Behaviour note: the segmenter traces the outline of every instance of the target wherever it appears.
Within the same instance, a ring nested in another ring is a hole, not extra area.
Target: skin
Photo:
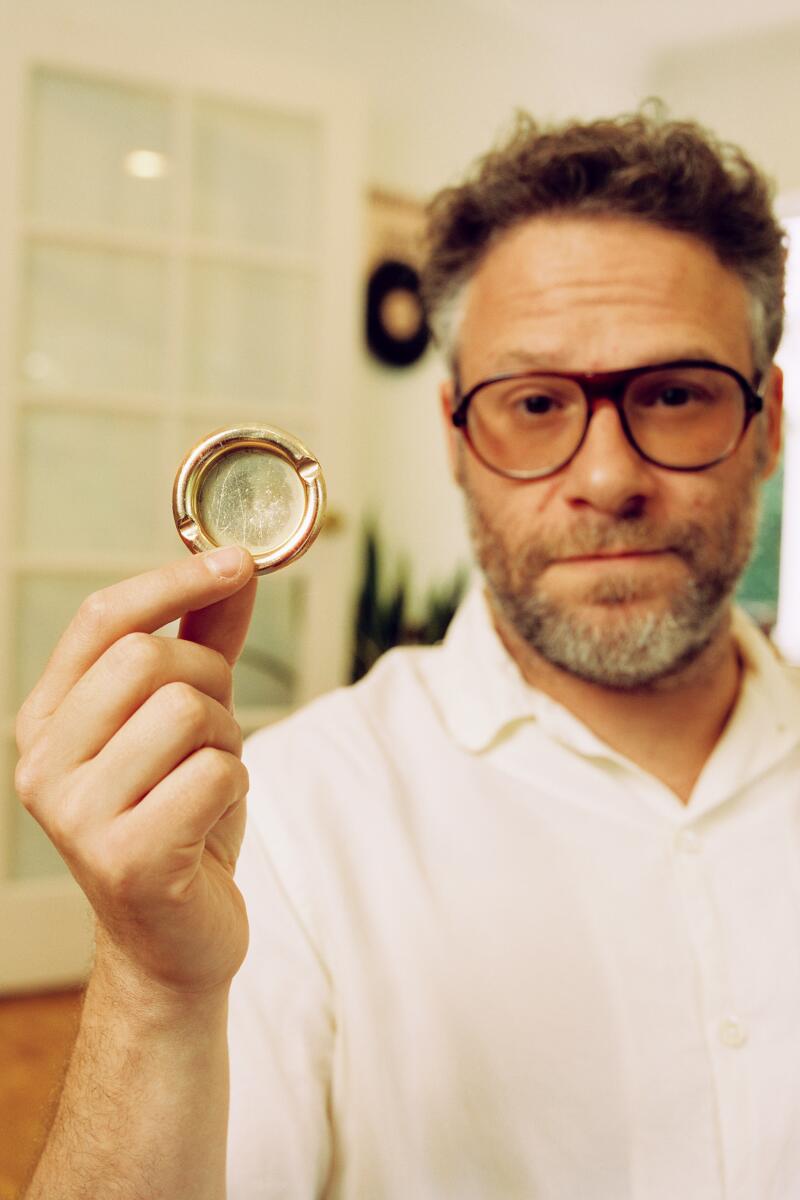
[[[243,645],[255,594],[252,559],[245,551],[232,550],[190,559],[127,581],[88,598],[61,639],[44,674],[19,714],[16,733],[21,756],[15,782],[24,804],[46,830],[91,901],[96,919],[96,954],[76,1046],[50,1137],[26,1196],[30,1200],[64,1200],[111,1195],[123,1200],[220,1200],[224,1196],[228,1082],[226,1027],[228,986],[247,949],[246,909],[232,877],[244,830],[247,774],[240,760],[241,735],[232,713],[232,667]],[[181,616],[180,639],[153,637],[156,630]]]
[[[456,358],[462,393],[493,374],[530,368],[599,372],[689,357],[704,358],[733,366],[750,379],[754,372],[746,291],[743,282],[695,238],[628,219],[545,216],[529,220],[503,236],[484,258],[467,287]],[[663,613],[686,582],[689,564],[653,531],[689,524],[705,532],[711,549],[721,523],[739,514],[753,492],[753,480],[765,479],[777,464],[780,446],[782,380],[774,366],[767,382],[765,414],[755,419],[733,457],[705,471],[678,474],[645,462],[625,438],[613,403],[599,400],[585,442],[572,462],[549,478],[522,482],[501,477],[480,463],[451,424],[454,383],[443,385],[441,398],[452,471],[471,508],[487,525],[509,562],[521,561],[538,545],[556,548],[554,558],[545,553],[535,585],[549,601],[582,617],[607,636],[644,613]],[[523,638],[488,589],[497,629],[526,680],[570,709],[612,747],[661,780],[685,804],[733,708],[739,688],[740,664],[730,629],[730,610],[727,602],[706,645],[690,662],[651,685],[625,689],[590,682],[549,661]],[[642,519],[650,535],[640,552],[631,552],[627,530],[632,516]],[[600,553],[579,552],[588,529],[606,541]],[[599,602],[599,593],[620,592],[617,603]]]

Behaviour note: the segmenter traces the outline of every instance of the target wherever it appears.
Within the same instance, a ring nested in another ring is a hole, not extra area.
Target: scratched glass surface
[[[305,494],[303,486],[293,467],[279,456],[258,450],[239,450],[221,457],[205,474],[198,495],[198,515],[208,535],[217,545],[240,544],[255,554],[271,553],[293,536],[305,512]]]

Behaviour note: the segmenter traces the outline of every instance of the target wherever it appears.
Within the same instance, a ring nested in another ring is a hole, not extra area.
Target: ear
[[[444,426],[444,432],[451,474],[454,480],[458,483],[459,479],[458,461],[460,433],[452,423],[452,414],[454,409],[455,393],[455,386],[452,378],[441,383],[439,388],[440,410]]]
[[[779,461],[782,445],[783,385],[783,374],[780,368],[772,363],[764,396],[766,427],[766,452],[763,478],[767,479],[774,473]]]

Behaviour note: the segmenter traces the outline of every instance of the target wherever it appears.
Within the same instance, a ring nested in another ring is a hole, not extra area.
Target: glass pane
[[[68,868],[42,829],[24,808],[15,795],[13,773],[17,758],[16,747],[11,743],[8,761],[11,765],[7,786],[7,794],[0,802],[7,802],[11,807],[10,879],[15,880],[49,877],[68,873]]]
[[[189,390],[197,396],[214,397],[256,398],[268,405],[284,406],[311,402],[312,380],[308,362],[310,349],[316,342],[313,282],[302,275],[213,263],[198,263],[192,267],[190,284],[187,375]]]
[[[165,536],[170,516],[171,479],[164,478],[158,424],[155,418],[38,410],[25,413],[22,421],[19,547],[28,552],[152,552],[159,535]]]
[[[259,581],[257,599],[247,642],[234,674],[234,696],[237,707],[288,706],[292,704],[297,693],[297,677],[304,611],[305,581],[302,575],[290,568],[285,571],[266,576]]]
[[[313,119],[204,101],[196,105],[193,135],[193,228],[196,233],[210,237],[251,243],[262,246],[309,253],[315,248],[321,196],[320,131]]]
[[[16,705],[21,704],[39,678],[57,642],[86,596],[116,581],[114,577],[101,573],[66,575],[53,574],[25,575],[18,580],[16,591],[15,645],[16,649],[15,676]]]
[[[41,391],[79,391],[83,393],[161,391],[164,379],[166,330],[165,311],[166,263],[154,256],[82,250],[44,244],[29,248],[23,285],[20,360],[20,377],[30,386]]]
[[[37,73],[32,80],[28,205],[35,218],[159,231],[167,226],[170,214],[171,158],[168,102],[160,95],[129,87],[49,71]]]

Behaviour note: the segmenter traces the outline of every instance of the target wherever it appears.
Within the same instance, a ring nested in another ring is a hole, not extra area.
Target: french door
[[[261,581],[253,625],[236,679],[237,713],[249,730],[342,681],[346,670],[357,500],[352,461],[352,369],[357,340],[360,174],[359,100],[348,88],[262,62],[206,55],[181,60],[174,51],[70,45],[41,33],[18,35],[3,53],[3,142],[11,150],[0,184],[0,414],[3,455],[0,590],[2,745],[0,803],[0,991],[60,985],[80,979],[88,963],[90,924],[83,899],[58,856],[13,796],[13,714],[39,674],[53,645],[82,598],[92,590],[185,553],[171,522],[171,484],[178,461],[198,437],[222,425],[264,420],[297,434],[323,462],[335,521],[310,554],[288,570]]]

